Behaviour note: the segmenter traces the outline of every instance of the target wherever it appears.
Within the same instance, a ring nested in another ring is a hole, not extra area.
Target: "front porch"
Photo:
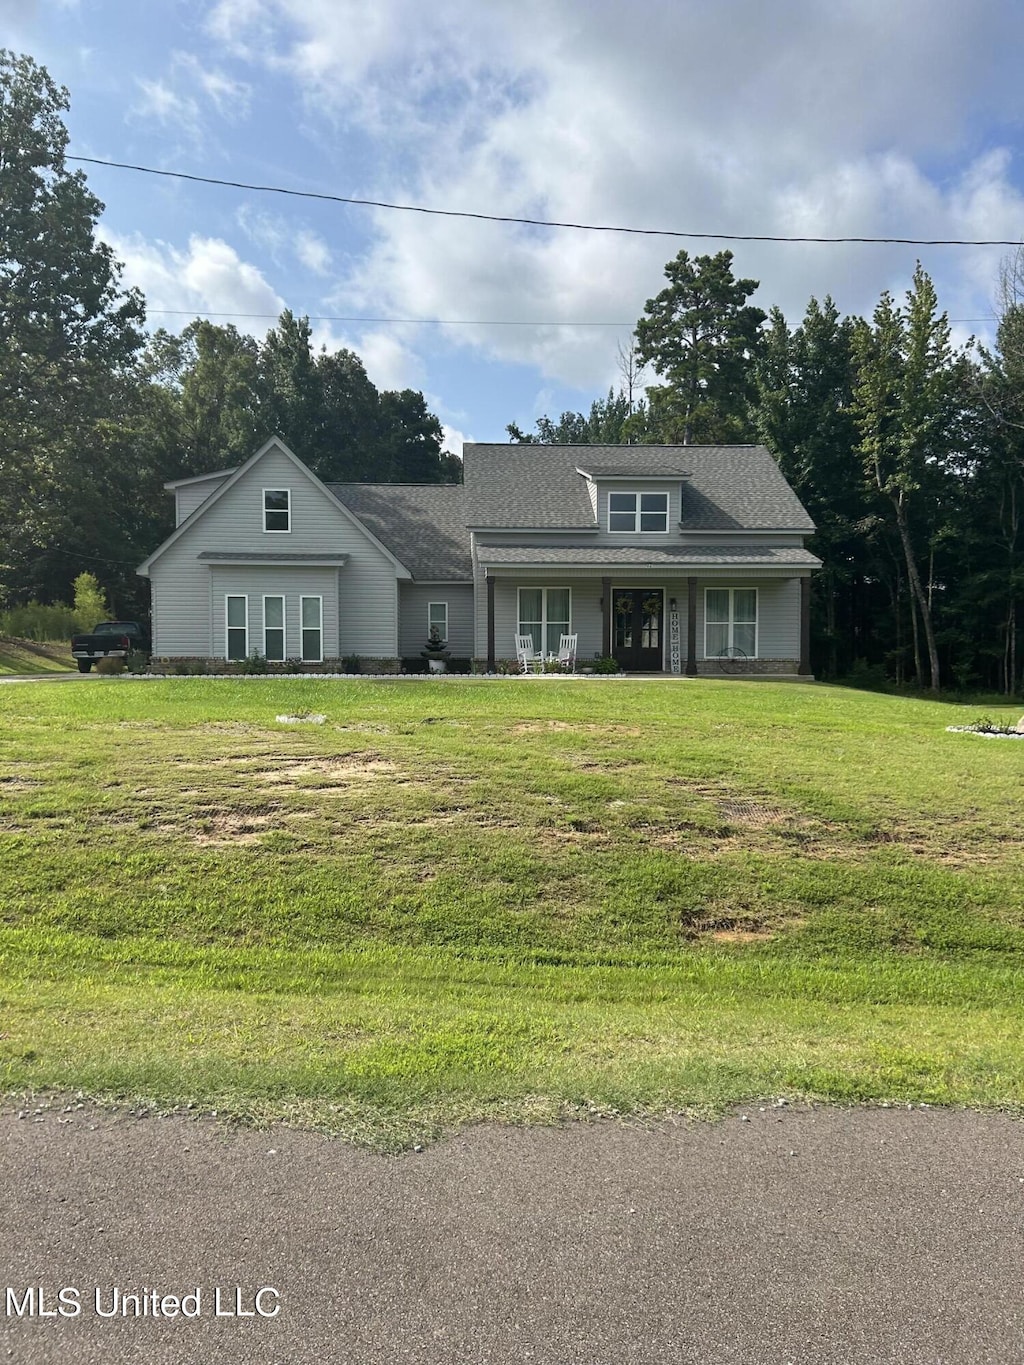
[[[557,570],[521,567],[511,572],[489,564],[482,585],[483,611],[478,613],[477,657],[486,661],[488,672],[515,658],[515,635],[531,634],[537,650],[556,651],[561,633],[577,634],[577,664],[584,667],[601,658],[613,658],[625,672],[635,675],[810,677],[809,573],[764,572],[755,576],[736,571],[674,577],[633,568],[596,577],[561,565]]]

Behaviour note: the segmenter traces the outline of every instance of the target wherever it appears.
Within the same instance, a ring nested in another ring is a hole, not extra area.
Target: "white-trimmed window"
[[[321,596],[301,596],[300,601],[301,625],[301,657],[304,662],[321,662],[323,658],[322,633],[323,600]]]
[[[227,595],[225,599],[226,656],[227,660],[245,660],[248,655],[248,599],[246,595]]]
[[[531,635],[535,649],[547,653],[557,653],[561,635],[571,633],[571,589],[567,587],[538,587],[518,589],[518,634]]]
[[[435,631],[440,639],[447,644],[448,637],[448,601],[439,602],[429,602],[428,607],[428,639],[432,636]]]
[[[285,597],[280,595],[265,596],[263,598],[264,656],[269,661],[285,661]]]
[[[264,488],[263,493],[263,505],[264,531],[272,533],[290,533],[290,489],[274,489]]]
[[[727,656],[757,658],[757,588],[707,588],[705,600],[705,657],[711,658]]]
[[[608,496],[608,531],[623,533],[666,533],[668,529],[668,502],[669,496],[667,492],[610,492]]]

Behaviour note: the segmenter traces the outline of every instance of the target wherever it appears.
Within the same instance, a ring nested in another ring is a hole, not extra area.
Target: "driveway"
[[[345,1362],[349,1365],[470,1365],[474,1362],[607,1365],[820,1362],[1024,1362],[1024,1125],[1007,1117],[919,1110],[795,1110],[767,1105],[710,1125],[625,1126],[606,1122],[555,1129],[476,1128],[420,1152],[385,1159],[301,1132],[223,1130],[214,1121],[111,1116],[88,1108],[0,1114],[0,1239],[10,1295],[0,1325],[0,1359],[43,1364]],[[145,1316],[97,1316],[96,1289],[102,1313],[117,1307],[115,1289]]]
[[[6,675],[0,676],[0,684],[11,683],[38,682],[68,681],[99,676],[91,673],[83,674],[76,670],[67,672],[54,672],[38,674],[18,675]]]

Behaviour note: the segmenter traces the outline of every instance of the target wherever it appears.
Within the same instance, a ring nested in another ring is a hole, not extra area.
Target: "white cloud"
[[[251,86],[229,76],[220,68],[204,66],[193,53],[173,52],[166,76],[159,79],[135,78],[142,95],[129,111],[131,117],[154,121],[162,126],[174,128],[194,143],[201,143],[204,132],[204,114],[211,109],[226,122],[237,122],[249,113]]]
[[[172,59],[172,68],[200,89],[221,116],[232,119],[245,116],[250,111],[251,87],[246,83],[233,79],[220,68],[205,68],[193,54],[177,52]]]
[[[1019,237],[1024,229],[1024,200],[1014,180],[1020,173],[998,142],[1015,134],[1024,109],[1014,62],[1024,35],[1024,12],[994,0],[948,0],[940,14],[928,0],[840,0],[829,7],[812,0],[620,5],[616,0],[441,0],[430,6],[411,0],[218,0],[209,17],[210,32],[233,53],[288,77],[310,113],[357,130],[381,147],[372,197],[501,214],[697,231],[826,236]],[[533,365],[548,379],[599,392],[616,378],[615,347],[663,283],[662,266],[683,246],[693,254],[718,251],[728,243],[513,227],[376,211],[372,246],[349,266],[337,299],[378,315],[623,323],[622,330],[575,326],[451,328],[443,340],[502,361]],[[987,312],[1000,250],[882,246],[735,244],[735,273],[763,281],[757,300],[799,318],[810,295],[831,293],[845,311],[870,311],[884,286],[902,294],[920,254],[953,317]],[[405,337],[371,332],[366,341],[382,374],[416,374],[416,351],[429,343],[423,330]]]
[[[132,113],[144,119],[151,119],[165,126],[170,126],[193,138],[198,137],[200,126],[199,106],[195,99],[190,96],[178,94],[166,81],[137,78],[136,82],[141,92],[141,96],[132,107]]]
[[[330,272],[331,262],[331,253],[325,242],[312,231],[302,229],[295,238],[295,252],[300,262],[309,270],[320,275],[326,275]]]
[[[463,454],[463,447],[465,443],[472,442],[473,438],[464,434],[461,430],[442,423],[443,440],[442,445],[443,450],[447,451],[457,456],[461,459]]]
[[[271,257],[275,264],[282,267],[289,257],[293,257],[308,271],[325,277],[331,273],[332,255],[328,246],[318,234],[307,228],[297,227],[293,221],[284,216],[263,210],[250,203],[243,203],[236,212],[236,220],[248,239]]]
[[[186,251],[160,240],[150,240],[136,234],[124,238],[105,231],[103,235],[124,265],[124,284],[139,287],[146,296],[149,324],[175,331],[186,325],[197,313],[249,314],[253,317],[224,318],[225,323],[233,320],[241,330],[258,335],[265,334],[285,305],[283,300],[254,265],[241,259],[232,246],[222,240],[193,235]]]
[[[393,331],[368,330],[362,333],[352,347],[360,356],[369,377],[379,390],[422,389],[425,375],[425,366],[415,350]]]
[[[236,212],[236,220],[248,239],[275,259],[280,260],[289,243],[292,231],[286,219],[259,209],[250,203],[243,203]]]

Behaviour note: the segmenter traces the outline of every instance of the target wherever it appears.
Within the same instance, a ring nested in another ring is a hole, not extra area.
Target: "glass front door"
[[[650,672],[662,671],[664,667],[664,594],[662,589],[650,588],[615,588],[612,593],[612,637],[613,655],[624,670]]]

